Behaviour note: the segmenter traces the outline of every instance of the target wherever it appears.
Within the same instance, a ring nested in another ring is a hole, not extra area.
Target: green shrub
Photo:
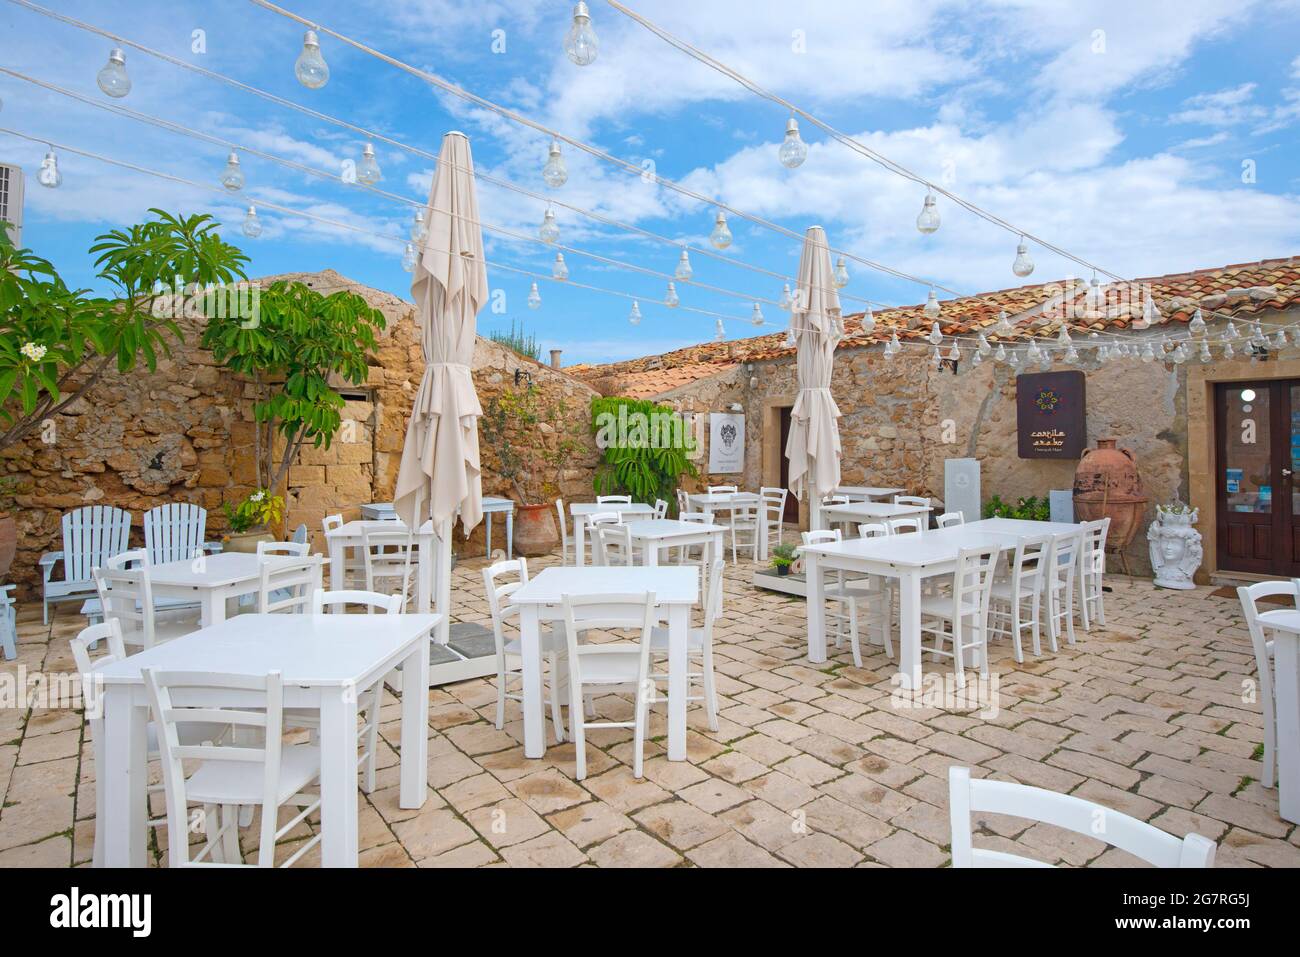
[[[694,450],[694,444],[679,413],[669,407],[648,401],[621,397],[596,397],[591,400],[591,429],[602,455],[592,483],[597,494],[628,494],[636,501],[651,502],[660,497],[672,503],[682,475],[694,477],[699,474],[687,456]]]
[[[1012,519],[1046,521],[1050,520],[1050,499],[1033,496],[1020,498],[1014,505],[1004,502],[998,495],[994,495],[983,505],[982,514],[984,518],[998,517]]]

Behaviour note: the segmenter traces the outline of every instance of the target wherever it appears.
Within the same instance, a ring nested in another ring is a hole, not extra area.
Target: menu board
[[[1020,458],[1078,459],[1087,445],[1085,376],[1083,371],[1066,371],[1023,374],[1016,377],[1018,452]]]

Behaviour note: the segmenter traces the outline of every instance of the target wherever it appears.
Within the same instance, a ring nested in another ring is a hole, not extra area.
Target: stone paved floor
[[[1116,578],[1107,599],[1109,627],[1080,635],[1077,646],[1016,665],[1005,642],[993,648],[1001,705],[996,714],[891,708],[890,664],[878,648],[856,669],[846,646],[821,668],[805,659],[803,602],[751,588],[752,566],[728,567],[726,613],[716,632],[716,664],[722,704],[719,732],[708,732],[701,709],[690,711],[689,762],[671,763],[664,758],[664,715],[655,716],[643,780],[631,776],[631,731],[597,731],[588,736],[588,779],[575,782],[572,745],[552,746],[543,760],[523,759],[518,705],[509,704],[504,732],[493,728],[494,678],[432,690],[428,801],[418,813],[397,808],[398,701],[386,705],[379,789],[361,801],[361,863],[368,866],[729,866],[943,866],[949,861],[946,773],[954,762],[973,767],[973,772],[1084,796],[1181,835],[1191,829],[1219,842],[1218,866],[1300,866],[1300,829],[1280,819],[1276,792],[1260,786],[1261,720],[1257,704],[1243,702],[1243,682],[1254,676],[1254,662],[1236,604],[1202,589],[1187,593],[1154,590],[1149,583]],[[0,866],[83,865],[90,860],[94,829],[94,768],[79,712],[17,709],[0,707]],[[980,842],[1068,865],[1122,865],[1132,860],[1092,839],[991,814],[983,819]],[[21,609],[20,657],[2,670],[71,671],[68,642],[83,623],[66,605],[50,628],[41,626],[39,605]],[[454,608],[463,620],[487,620],[478,561],[466,561],[456,569]],[[598,709],[619,718],[631,713],[627,699],[600,698]],[[167,833],[151,829],[151,859],[162,864]],[[305,824],[286,842],[285,855],[308,833]]]

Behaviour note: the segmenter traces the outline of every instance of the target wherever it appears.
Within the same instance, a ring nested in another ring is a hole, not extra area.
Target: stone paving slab
[[[589,733],[586,781],[575,781],[573,744],[552,745],[540,761],[523,758],[520,706],[510,701],[504,729],[496,730],[494,677],[430,689],[429,800],[418,812],[397,808],[400,701],[388,691],[381,719],[378,788],[361,800],[361,866],[479,867],[882,866],[940,867],[949,865],[946,769],[956,762],[970,766],[973,776],[1015,781],[1080,795],[1181,835],[1193,830],[1219,842],[1218,866],[1300,867],[1300,829],[1278,817],[1277,791],[1260,786],[1261,716],[1253,697],[1254,660],[1236,601],[1214,597],[1209,588],[1188,592],[1159,591],[1144,581],[1113,577],[1106,601],[1107,628],[1077,629],[1077,644],[1016,664],[1005,642],[990,648],[998,697],[975,708],[903,707],[891,697],[894,668],[880,647],[863,642],[863,667],[854,668],[846,642],[821,666],[806,660],[804,601],[752,588],[753,564],[727,567],[725,616],[714,629],[720,730],[710,731],[698,704],[689,711],[688,762],[667,762],[664,709],[653,713],[643,779],[633,779],[631,731]],[[0,867],[86,865],[93,851],[95,786],[90,738],[78,710],[42,706],[0,708]],[[976,843],[1068,866],[1126,866],[1133,860],[1093,839],[999,815],[980,815]],[[0,663],[0,680],[72,669],[68,640],[85,622],[64,606],[49,627],[41,625],[39,603],[19,608],[19,659]],[[489,622],[478,560],[466,560],[453,571],[453,609],[466,631]],[[631,710],[627,698],[606,695],[596,701],[597,712],[622,719]],[[150,864],[165,867],[166,828],[151,829]],[[276,858],[289,856],[316,825],[309,823],[288,836]],[[926,656],[925,668],[946,672]]]

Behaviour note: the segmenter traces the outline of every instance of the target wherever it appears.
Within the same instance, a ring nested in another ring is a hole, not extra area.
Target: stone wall
[[[239,501],[255,484],[251,389],[243,379],[215,365],[209,352],[196,347],[201,331],[198,321],[183,320],[185,342],[159,361],[157,372],[107,376],[92,393],[0,458],[0,473],[17,478],[18,551],[8,579],[20,584],[20,597],[39,596],[39,555],[61,548],[60,519],[64,512],[87,504],[110,504],[133,512],[133,543],[142,543],[143,513],[153,506],[172,501],[195,502],[208,510],[208,538],[218,538],[227,526],[222,503]],[[384,313],[387,323],[364,386],[348,387],[343,428],[329,449],[305,448],[289,475],[286,529],[305,523],[319,545],[322,516],[337,512],[356,518],[359,503],[391,500],[411,405],[424,366],[410,302],[354,283],[332,271],[267,278],[300,280],[325,293],[348,287]],[[480,337],[475,346],[474,377],[482,401],[513,384],[514,369],[523,367],[545,394],[563,394],[585,413],[593,391],[582,383]],[[594,445],[575,458],[560,484],[563,496],[590,494],[595,457]],[[505,482],[490,472],[492,453],[484,448],[484,494],[514,497]],[[482,526],[459,548],[481,549]]]

